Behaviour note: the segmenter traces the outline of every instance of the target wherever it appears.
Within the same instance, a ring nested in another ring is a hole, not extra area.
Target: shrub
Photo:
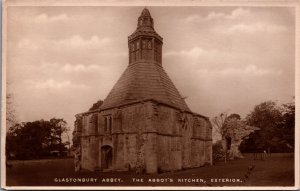
[[[220,161],[224,160],[224,149],[223,149],[221,141],[217,141],[217,142],[213,144],[213,161]]]

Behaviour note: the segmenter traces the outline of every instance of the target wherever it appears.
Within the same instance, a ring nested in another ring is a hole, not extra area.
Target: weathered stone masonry
[[[190,111],[184,100],[162,67],[161,52],[162,54],[162,39],[155,31],[153,25],[153,20],[148,10],[144,9],[138,20],[138,25],[137,29],[129,38],[129,65],[102,104],[99,109],[79,114],[76,115],[75,128],[74,132],[75,162],[76,170],[82,169],[106,171],[108,170],[117,171],[135,170],[138,173],[155,173],[165,171],[171,171],[202,166],[211,163],[212,159],[212,128],[208,118]]]

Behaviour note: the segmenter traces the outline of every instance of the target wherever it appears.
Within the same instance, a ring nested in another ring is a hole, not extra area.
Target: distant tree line
[[[45,158],[53,156],[60,156],[64,155],[68,152],[68,148],[66,147],[70,142],[62,142],[62,135],[70,130],[69,129],[65,120],[53,118],[48,121],[44,120],[39,120],[31,122],[27,122],[17,123],[9,128],[7,132],[6,139],[6,157],[9,159],[38,159]]]
[[[7,110],[6,115],[6,126],[7,130],[6,135],[6,159],[17,159],[21,160],[38,159],[56,157],[60,157],[68,155],[71,150],[70,147],[70,139],[68,133],[70,131],[66,121],[62,119],[53,118],[48,121],[43,119],[30,122],[18,122],[16,113],[14,109],[13,100],[12,94],[7,94],[6,97]],[[95,102],[89,110],[99,109],[103,102],[102,100]],[[67,141],[63,142],[63,135],[66,135]]]

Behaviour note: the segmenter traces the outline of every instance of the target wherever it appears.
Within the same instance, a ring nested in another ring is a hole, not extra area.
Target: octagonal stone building
[[[191,111],[165,71],[162,65],[162,49],[163,41],[162,37],[158,35],[154,29],[154,23],[149,11],[146,7],[138,19],[137,29],[128,37],[129,57],[129,64],[100,107],[94,110],[82,113],[76,115],[75,128],[73,134],[73,142],[75,150],[75,170],[85,169],[93,171],[95,170],[104,171],[123,171],[134,170],[138,173],[155,173],[167,171],[172,171],[203,166],[212,162],[212,127],[208,118]]]

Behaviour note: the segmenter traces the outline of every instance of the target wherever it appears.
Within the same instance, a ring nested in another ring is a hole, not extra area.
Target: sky
[[[223,112],[232,113],[237,113],[244,117],[259,103],[270,100],[281,102],[290,102],[295,94],[295,8],[283,7],[213,7],[205,6],[183,7],[155,7],[147,6],[154,20],[154,26],[157,33],[163,37],[163,66],[182,96],[186,97],[186,101],[192,111],[212,118]],[[144,7],[120,7],[98,6],[74,7],[70,6],[58,7],[25,6],[8,8],[7,39],[7,92],[13,95],[13,105],[18,121],[32,121],[42,119],[48,120],[53,117],[65,119],[73,130],[75,114],[85,112],[97,101],[105,98],[125,69],[128,65],[128,36],[133,33],[136,28],[139,15]]]

